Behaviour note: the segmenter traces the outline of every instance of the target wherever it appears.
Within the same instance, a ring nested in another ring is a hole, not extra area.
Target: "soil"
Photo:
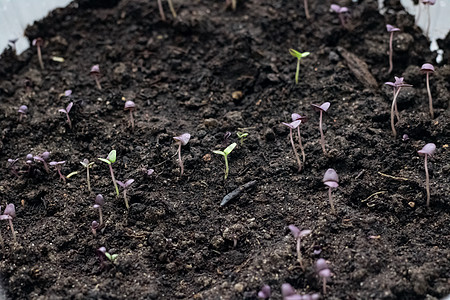
[[[161,21],[156,1],[77,1],[26,28],[30,41],[39,36],[45,40],[42,50],[45,70],[40,69],[35,47],[16,57],[10,49],[2,53],[0,71],[1,156],[0,188],[1,206],[14,203],[18,214],[13,221],[18,243],[13,243],[8,222],[0,228],[6,244],[0,264],[1,275],[8,299],[257,299],[257,293],[264,284],[272,286],[272,299],[281,299],[280,286],[288,282],[300,293],[322,292],[322,284],[313,266],[319,257],[326,259],[332,271],[323,299],[438,299],[450,294],[450,211],[449,94],[450,70],[448,57],[430,78],[435,118],[430,117],[424,76],[418,69],[424,62],[433,62],[437,54],[429,52],[427,40],[398,2],[389,0],[387,13],[380,16],[376,1],[339,2],[352,10],[348,28],[341,27],[337,15],[329,12],[330,1],[310,1],[312,20],[306,20],[301,1],[239,1],[236,11],[225,8],[224,1],[173,1],[179,17],[173,18],[164,0],[167,21]],[[294,111],[310,118],[300,126],[307,159],[299,174],[289,139],[289,128],[280,123],[289,122]],[[112,166],[117,180],[135,179],[127,193],[131,207],[127,212],[122,195],[116,197],[107,164],[96,159],[107,155],[114,148],[118,159]],[[400,121],[396,122],[397,137],[393,138],[390,125],[390,112],[393,90],[383,82],[394,80],[394,75],[403,77],[413,88],[402,88],[399,98]],[[38,155],[49,150],[51,161],[66,161],[61,173],[79,172],[62,183],[53,167],[48,174],[39,160],[27,166],[26,154]],[[427,143],[436,143],[436,153],[428,162],[431,190],[430,208],[426,207],[424,158],[416,153]],[[328,167],[336,170],[340,178],[339,186],[333,193],[337,213],[331,213],[327,189],[321,180]],[[302,240],[303,271],[296,259],[295,241],[288,229],[290,223],[313,232]],[[102,193],[106,200],[103,210],[105,227],[93,236],[90,223],[99,217],[93,206],[95,195]],[[322,154],[317,114],[310,104],[332,103],[323,120],[327,155]],[[393,24],[402,30],[394,36],[394,71],[388,75],[388,39],[385,24]],[[181,149],[185,171],[181,178],[173,137],[188,132],[193,136]],[[222,150],[233,141],[239,143],[229,156],[230,174],[224,181],[224,159],[211,150]],[[299,84],[294,83],[296,59],[289,54],[289,48],[312,53],[301,60]],[[257,181],[224,206],[219,205],[225,195],[253,180]],[[95,163],[91,170],[92,193],[88,191],[85,170],[79,162],[86,158]],[[125,99],[136,103],[134,132],[129,123],[129,112],[123,110]],[[88,70],[95,64],[100,64],[102,90],[98,90]],[[103,246],[118,259],[101,263],[96,250]],[[57,110],[74,103],[70,116],[74,127],[70,130],[65,115]],[[21,121],[17,111],[20,105],[27,105],[30,111]],[[18,178],[5,161],[17,158]],[[239,130],[250,134],[241,145],[235,133]],[[60,96],[67,89],[74,90],[71,97]],[[53,61],[52,57],[64,57],[64,62]],[[145,175],[148,168],[156,170],[151,176]],[[24,83],[28,77],[33,86],[27,88]],[[449,38],[439,43],[449,45]]]

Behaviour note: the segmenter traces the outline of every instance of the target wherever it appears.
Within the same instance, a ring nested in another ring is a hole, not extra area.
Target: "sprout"
[[[282,292],[283,300],[302,300],[302,296],[301,296],[295,292],[295,290],[290,284],[286,283],[284,283],[281,288]]]
[[[294,154],[298,164],[299,168],[298,167],[298,172],[300,172],[302,167],[300,159],[296,149],[295,146],[293,138],[293,129],[297,128],[300,125],[301,121],[302,120],[297,120],[290,123],[284,123],[284,122],[281,124],[288,126],[290,129],[290,138],[291,144],[293,148]]]
[[[293,49],[289,49],[289,53],[293,56],[297,58],[297,64],[295,78],[295,83],[298,84],[299,70],[300,66],[300,62],[302,58],[307,56],[311,53],[309,52],[305,52],[301,53]]]
[[[94,79],[96,83],[98,89],[101,90],[102,88],[100,84],[99,79],[101,74],[100,71],[99,66],[98,64],[91,67],[90,74]]]
[[[271,294],[271,289],[269,285],[264,285],[258,293],[258,298],[262,299],[266,299],[270,298]]]
[[[305,236],[310,234],[313,231],[309,230],[304,230],[300,231],[299,228],[294,225],[289,225],[289,228],[292,234],[296,240],[297,261],[298,261],[303,271],[305,269],[302,262],[301,249],[301,238]]]
[[[227,156],[228,158],[228,156],[231,152],[237,145],[236,143],[233,143],[226,147],[224,151],[217,150],[213,150],[213,153],[218,154],[224,156],[225,162],[225,174],[224,179],[227,179],[229,171],[228,162]]]
[[[323,131],[322,126],[322,118],[323,112],[327,112],[330,106],[330,102],[326,102],[320,105],[320,106],[315,104],[311,104],[313,107],[315,111],[319,111],[320,115],[319,120],[319,128],[321,136],[321,140],[320,141],[322,149],[324,154],[327,155],[327,153],[325,147],[325,143]]]
[[[389,48],[389,62],[390,68],[389,66],[388,74],[390,74],[392,72],[393,68],[393,58],[392,60],[393,54],[393,36],[394,32],[399,31],[401,30],[389,24],[387,24],[386,27],[387,31],[390,33]]]
[[[62,161],[56,162],[57,161],[53,161],[49,163],[50,166],[54,166],[58,173],[60,178],[65,182],[63,183],[66,183],[66,179],[61,173],[61,169],[63,164],[64,165],[66,161]]]
[[[348,13],[349,13],[349,9],[346,7],[342,7],[336,4],[332,4],[330,7],[331,11],[332,11],[338,14],[340,21],[341,25],[343,28],[347,28],[347,19],[349,18]]]
[[[129,101],[126,101],[124,106],[124,110],[128,110],[130,113],[130,123],[132,127],[133,132],[134,130],[134,123],[133,112],[135,109],[135,103],[133,101],[127,100]]]
[[[116,194],[118,196],[119,196],[119,192],[114,175],[112,167],[112,162],[113,164],[116,160],[116,150],[112,150],[108,155],[106,159],[102,158],[98,158],[99,160],[108,164],[109,166],[110,171],[113,183],[115,188]]]
[[[41,69],[44,70],[44,66],[41,53],[41,48],[43,45],[43,39],[39,37],[32,41],[33,46],[36,46],[37,48],[38,58],[40,65]]]
[[[65,109],[59,109],[58,111],[66,114],[67,117],[67,121],[69,125],[70,129],[72,129],[72,123],[69,116],[69,113],[73,105],[73,101],[72,103],[71,101]]]
[[[50,171],[48,167],[47,162],[49,160],[50,152],[46,151],[39,155],[35,156],[32,158],[36,161],[38,161],[42,162],[47,173],[50,173]],[[28,160],[28,155],[27,158]]]
[[[98,194],[95,199],[95,203],[93,207],[99,210],[99,218],[100,222],[99,226],[101,226],[103,223],[102,207],[104,206],[105,202],[104,197],[100,194]]]
[[[291,115],[292,121],[294,121],[301,120],[303,124],[304,123],[309,119],[307,117],[299,115],[300,114],[294,113]],[[300,130],[300,124],[297,128],[298,137],[299,141],[299,145],[301,150],[303,161],[304,163],[305,161],[305,154],[301,139]]]
[[[17,177],[19,177],[18,171],[17,170],[15,166],[15,165],[18,160],[18,158],[16,159],[8,159],[7,161],[11,171],[11,173]]]
[[[16,213],[14,204],[8,204],[5,209],[2,216],[1,214],[0,216],[0,220],[8,220],[11,230],[13,238],[14,243],[16,243],[16,234],[13,226],[12,219],[14,219],[16,217]],[[3,240],[2,243],[3,245]],[[0,209],[1,211],[1,207]]]
[[[98,222],[94,220],[91,224],[91,230],[94,236],[96,236],[97,231],[99,228],[99,224]]]
[[[245,132],[241,132],[240,131],[236,132],[236,134],[239,140],[241,146],[243,144],[243,140],[244,142],[246,138],[249,134]]]
[[[316,270],[320,278],[321,276],[323,283],[323,293],[325,296],[326,292],[326,282],[327,278],[331,277],[331,272],[325,260],[326,259],[321,258],[317,260],[316,265]]]
[[[26,115],[28,112],[28,107],[25,105],[21,105],[23,106],[20,106],[18,111],[19,113],[19,122],[23,121],[22,120],[22,118],[26,117]]]
[[[417,152],[421,155],[424,155],[425,157],[424,162],[426,177],[426,182],[427,200],[427,204],[426,202],[427,207],[429,207],[430,199],[430,193],[429,174],[427,164],[427,157],[429,156],[433,156],[436,149],[436,145],[433,143],[428,143],[420,150]]]
[[[404,78],[402,77],[398,77],[394,76],[395,78],[395,82],[385,82],[386,86],[387,85],[393,86],[394,90],[394,95],[391,107],[391,126],[394,138],[397,134],[395,127],[394,120],[394,114],[396,115],[398,120],[399,120],[399,115],[397,107],[397,98],[402,87],[412,87],[412,85],[404,83]]]
[[[182,176],[184,171],[184,167],[183,162],[181,156],[181,148],[182,144],[183,146],[187,144],[189,141],[191,136],[189,133],[185,133],[180,136],[174,137],[173,138],[178,145],[178,151],[177,149],[179,163],[180,167],[180,177]]]
[[[427,90],[429,101],[429,107],[432,120],[433,118],[434,120],[434,116],[432,99],[429,82],[429,75],[433,73],[434,73],[435,70],[432,64],[427,63],[422,65],[421,70],[422,73],[426,73],[426,80]]]
[[[144,169],[146,175],[149,177],[154,173],[154,169]]]
[[[129,206],[128,201],[126,195],[127,190],[130,185],[134,182],[134,179],[130,179],[126,181],[124,182],[126,183],[120,182],[122,181],[117,181],[117,182],[123,189],[123,194],[125,203],[127,210],[129,210]]]
[[[328,169],[325,173],[323,179],[324,184],[328,186],[329,188],[328,194],[329,196],[329,201],[332,209],[332,213],[335,214],[336,212],[334,205],[332,196],[331,191],[332,188],[336,188],[340,185],[338,184],[339,180],[338,175],[334,169]]]
[[[89,193],[91,191],[90,180],[89,170],[94,164],[94,162],[89,162],[89,160],[87,159],[85,159],[81,162],[80,163],[86,168],[87,176],[87,184]]]

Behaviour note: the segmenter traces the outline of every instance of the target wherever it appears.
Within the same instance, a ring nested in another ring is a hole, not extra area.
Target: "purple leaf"
[[[418,153],[424,155],[426,154],[432,156],[434,155],[436,149],[436,145],[433,143],[427,143],[422,149],[418,151]]]
[[[271,290],[270,286],[266,285],[264,285],[258,293],[258,297],[264,299],[266,299],[270,297],[271,295]]]
[[[70,102],[66,108],[66,112],[69,113],[73,105],[73,102],[71,102],[71,104]]]
[[[330,168],[325,173],[323,179],[324,184],[330,187],[331,187],[335,188],[339,186],[338,181],[339,183],[339,179],[338,175],[335,170]]]
[[[390,32],[400,31],[400,29],[393,26],[389,24],[387,24],[386,27],[387,31]]]
[[[290,123],[288,123],[282,122],[282,124],[287,126],[292,129],[294,129],[298,127],[302,121],[301,120],[298,120],[294,121]]]
[[[191,135],[189,133],[185,133],[181,135],[182,136],[173,137],[174,140],[181,143],[183,146],[187,144],[189,142]]]
[[[8,204],[5,209],[4,211],[4,215],[8,215],[12,217],[10,218],[14,218],[16,217],[16,213],[14,204]]]
[[[422,65],[421,70],[424,73],[434,73],[435,70],[433,65],[429,64],[430,63],[426,63]]]
[[[126,101],[124,106],[124,110],[131,110],[135,109],[135,103],[133,101],[127,100],[129,101]]]
[[[294,225],[289,225],[288,228],[289,228],[291,232],[294,237],[295,238],[297,239],[300,233],[300,232],[299,228]]]
[[[98,205],[103,206],[105,203],[104,196],[103,198],[102,194],[98,194],[95,199],[95,203]]]

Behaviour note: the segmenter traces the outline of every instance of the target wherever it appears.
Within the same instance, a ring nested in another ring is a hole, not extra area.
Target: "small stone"
[[[205,119],[203,122],[203,123],[205,126],[210,128],[211,127],[216,127],[218,126],[218,122],[217,120],[213,118],[208,118],[210,119]]]
[[[241,91],[236,91],[232,92],[232,97],[233,99],[238,100],[242,98],[243,94]]]
[[[238,283],[234,285],[234,288],[236,292],[242,293],[244,289],[244,285],[242,283]]]

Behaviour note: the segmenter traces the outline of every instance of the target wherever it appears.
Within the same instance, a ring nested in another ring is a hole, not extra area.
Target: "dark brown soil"
[[[329,1],[310,1],[313,19],[306,22],[301,1],[239,1],[236,12],[224,8],[224,1],[174,1],[179,16],[175,21],[166,6],[166,23],[160,20],[156,1],[124,0],[107,8],[108,1],[74,3],[26,29],[30,40],[40,36],[46,41],[42,51],[46,69],[40,71],[36,49],[32,48],[16,58],[9,50],[2,54],[0,72],[0,111],[2,168],[0,186],[1,206],[14,202],[18,213],[14,223],[19,244],[13,245],[7,221],[0,227],[7,244],[0,265],[4,286],[10,299],[254,299],[263,284],[271,285],[274,299],[281,299],[280,284],[289,283],[300,293],[321,292],[321,284],[313,266],[318,257],[326,258],[333,272],[325,299],[438,299],[450,293],[450,215],[449,93],[450,65],[439,65],[431,80],[436,119],[430,119],[424,75],[418,71],[422,63],[434,61],[435,53],[429,53],[427,40],[395,0],[385,16],[378,14],[376,1],[344,2],[352,10],[351,30],[341,28],[337,15],[329,13]],[[307,159],[303,170],[298,174],[286,125],[292,112],[308,115],[310,121],[300,125]],[[393,139],[389,121],[392,89],[382,83],[393,80],[396,74],[415,87],[401,90],[399,104],[401,120],[397,123],[398,137]],[[105,157],[113,149],[117,150],[117,160],[113,167],[117,180],[136,179],[129,191],[130,211],[126,210],[123,198],[116,198],[107,165],[96,158]],[[27,153],[38,154],[49,150],[53,161],[64,161],[63,174],[80,171],[64,184],[53,169],[48,175],[42,164],[36,161],[29,172],[25,160]],[[334,192],[337,214],[332,215],[322,179],[327,168],[334,168],[340,176],[340,187]],[[426,208],[424,159],[416,153],[428,142],[437,144],[436,154],[428,163],[431,181],[431,206]],[[229,155],[230,176],[223,180],[224,158],[211,152],[237,140],[238,128],[243,128],[250,136]],[[292,224],[313,230],[302,242],[305,272],[296,261],[295,242],[286,226]],[[323,155],[319,142],[318,115],[310,105],[332,102],[324,121],[328,157]],[[107,226],[94,237],[89,226],[99,216],[92,203],[99,192],[105,196],[104,218]],[[182,150],[186,173],[181,177],[173,137],[188,131],[193,137]],[[388,23],[402,28],[395,38],[394,71],[388,75]],[[219,205],[225,195],[253,179],[257,184],[223,207]],[[294,84],[296,60],[287,52],[291,48],[312,53],[301,61],[300,83]],[[130,130],[128,113],[123,110],[124,100],[136,101],[136,130]],[[102,246],[119,257],[102,268],[95,251]],[[85,171],[80,163],[85,157],[96,163],[91,170],[93,193],[87,191]],[[102,91],[98,90],[88,72],[93,64],[100,64]],[[73,123],[72,131],[59,111],[71,101],[75,103],[70,115]],[[5,161],[16,158],[20,177],[13,176]],[[27,117],[19,123],[18,107],[25,104],[30,108]],[[30,93],[23,84],[27,76],[34,85]],[[73,89],[72,99],[59,96],[67,89]],[[156,170],[149,178],[143,174],[147,167]],[[52,55],[65,58],[63,63],[52,61]],[[227,130],[233,133],[228,141],[222,140]],[[323,250],[317,257],[312,253],[315,248]]]

